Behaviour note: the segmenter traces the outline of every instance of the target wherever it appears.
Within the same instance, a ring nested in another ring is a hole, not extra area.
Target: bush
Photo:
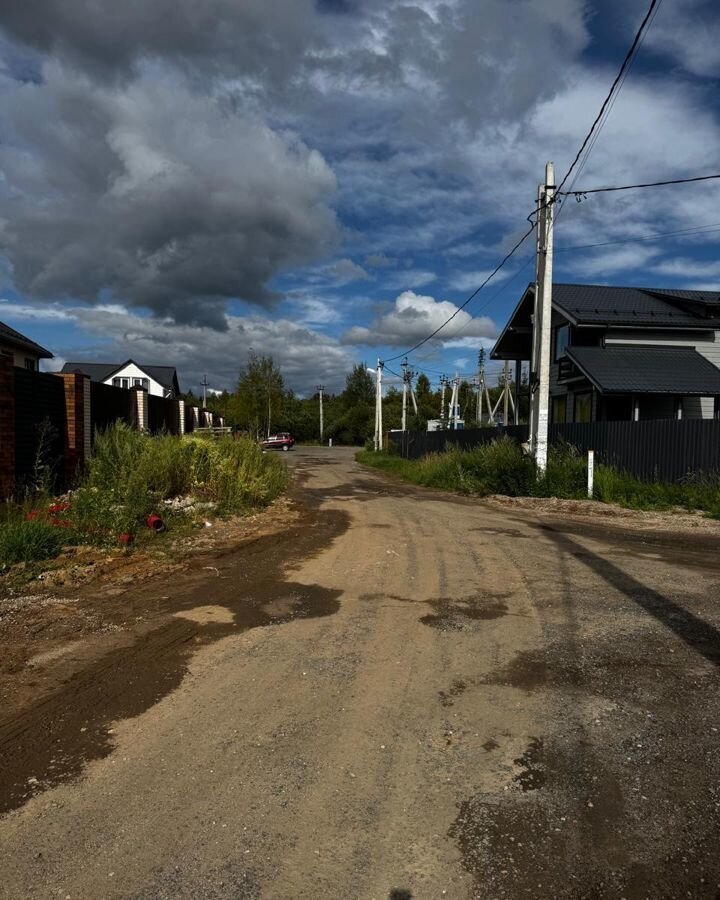
[[[29,520],[18,518],[12,518],[0,527],[0,566],[5,567],[21,562],[31,562],[49,559],[57,556],[63,546],[75,542],[75,537],[70,530],[62,526],[57,526],[40,519]]]
[[[543,476],[539,478],[532,477],[530,493],[536,496],[549,497],[556,497],[566,499],[578,499],[587,497],[587,460],[573,445],[563,444],[557,447],[550,448],[546,470]]]

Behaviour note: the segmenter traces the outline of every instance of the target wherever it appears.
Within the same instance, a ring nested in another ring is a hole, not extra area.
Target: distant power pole
[[[203,389],[203,407],[206,408],[207,404],[207,390],[209,383],[207,380],[207,375],[205,374],[201,385]]]
[[[323,395],[324,387],[322,384],[317,386],[317,389],[319,393],[319,420],[320,442],[323,443],[324,420],[323,417]]]
[[[376,372],[376,394],[375,425],[374,448],[376,452],[382,449],[383,430],[382,417],[382,374],[384,363],[378,358]]]
[[[533,324],[533,351],[531,367],[531,411],[530,415],[531,431],[531,447],[540,473],[544,472],[547,465],[549,409],[549,391],[552,295],[553,243],[553,204],[555,189],[554,163],[547,162],[545,172],[545,182],[538,189],[538,213],[535,302]]]
[[[444,424],[445,416],[445,396],[448,380],[446,376],[442,375],[440,378],[441,402],[440,413],[440,419]]]
[[[407,430],[407,405],[408,393],[410,392],[412,396],[412,401],[417,416],[417,404],[415,398],[414,391],[412,391],[412,380],[415,374],[409,367],[407,356],[401,364],[403,374],[402,417],[401,429],[403,432]]]
[[[458,373],[456,372],[453,382],[453,388],[451,406],[451,410],[453,421],[453,426],[454,430],[458,430],[460,416],[459,403],[459,393],[460,379]]]

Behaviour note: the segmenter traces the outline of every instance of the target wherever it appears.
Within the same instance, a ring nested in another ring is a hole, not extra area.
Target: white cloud
[[[688,72],[700,77],[717,77],[720,73],[720,20],[717,16],[717,7],[704,0],[676,0],[671,4],[666,4],[657,16],[646,37],[645,46],[673,60]]]
[[[343,258],[327,267],[326,270],[337,283],[348,283],[361,280],[371,280],[372,276],[363,268],[348,258]]]
[[[437,275],[431,271],[419,269],[406,269],[393,273],[382,278],[382,284],[386,287],[410,290],[421,288],[437,280]]]
[[[426,337],[456,313],[453,321],[443,329],[437,338],[438,342],[448,343],[462,334],[465,339],[492,337],[498,332],[493,321],[487,317],[475,318],[449,301],[436,300],[430,296],[419,295],[412,291],[406,291],[398,296],[389,310],[377,316],[369,328],[356,326],[345,332],[341,337],[341,342],[345,344],[399,346],[412,344]]]

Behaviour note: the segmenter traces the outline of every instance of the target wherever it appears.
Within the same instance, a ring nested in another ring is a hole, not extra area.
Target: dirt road
[[[0,720],[0,897],[35,898],[155,900],[187,898],[289,900],[532,898],[717,898],[720,894],[720,603],[720,531],[657,534],[618,525],[512,510],[401,485],[358,466],[350,451],[317,449],[289,454],[299,477],[296,517],[285,530],[199,564],[180,577],[164,575],[122,598],[139,621],[98,656],[78,637],[69,656],[60,650],[33,664],[43,692]],[[140,614],[151,598],[157,614]]]

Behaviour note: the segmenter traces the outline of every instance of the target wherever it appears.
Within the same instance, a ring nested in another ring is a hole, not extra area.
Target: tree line
[[[289,431],[300,442],[319,441],[319,394],[301,398],[285,386],[283,375],[271,357],[251,354],[246,366],[241,369],[235,389],[208,398],[207,408],[224,417],[226,423],[259,439],[272,432]],[[324,440],[332,438],[336,444],[363,445],[373,437],[375,418],[375,388],[374,377],[364,363],[358,363],[348,375],[342,393],[324,393]],[[425,430],[428,420],[440,418],[441,390],[433,390],[427,375],[420,374],[414,383],[419,412],[416,416],[408,397],[408,428]],[[394,386],[388,386],[383,399],[383,424],[385,429],[400,428],[402,415],[402,390]],[[476,427],[476,391],[469,381],[463,380],[459,387],[459,403],[466,427]],[[491,401],[495,402],[502,390],[502,374],[496,385],[489,389]],[[449,386],[446,392],[446,411],[450,398]],[[521,416],[527,400],[521,403]]]

